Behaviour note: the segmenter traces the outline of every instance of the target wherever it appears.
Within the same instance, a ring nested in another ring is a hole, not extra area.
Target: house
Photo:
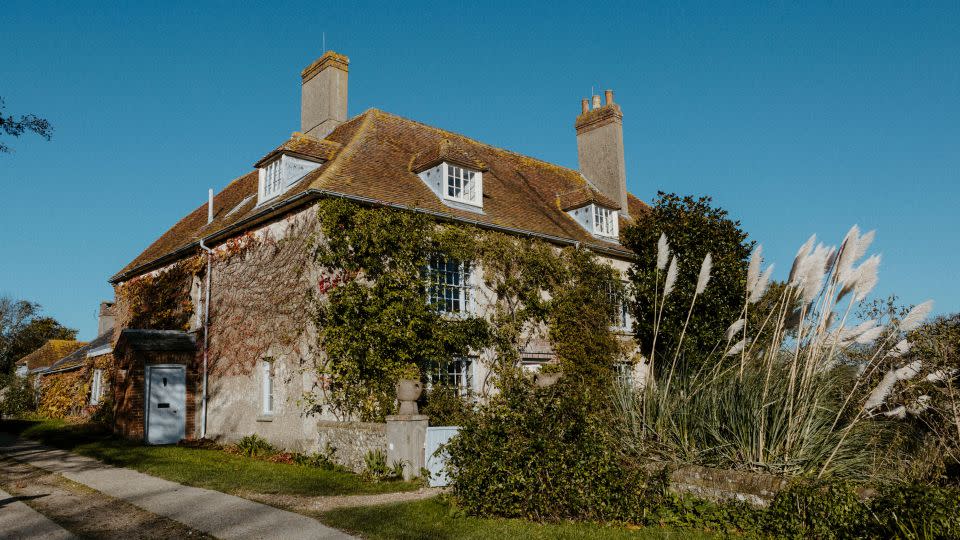
[[[253,168],[180,220],[109,280],[117,291],[118,340],[115,347],[118,430],[125,435],[154,442],[174,442],[183,436],[234,439],[254,433],[290,449],[310,449],[316,445],[317,418],[305,413],[300,398],[323,383],[304,364],[316,351],[302,296],[322,278],[314,267],[298,273],[287,271],[300,249],[287,253],[279,239],[293,239],[316,216],[315,205],[324,198],[340,198],[365,204],[416,211],[438,219],[540,239],[556,246],[586,246],[624,273],[633,255],[619,243],[619,230],[648,207],[627,191],[622,126],[623,114],[611,91],[582,101],[574,123],[580,170],[568,169],[372,108],[349,119],[347,112],[348,57],[329,51],[302,71],[301,130],[253,163]],[[446,310],[481,310],[489,293],[468,264],[429,269],[458,284]],[[447,374],[459,386],[479,390],[489,358],[482,356],[452,359]],[[550,349],[543,343],[526,352],[522,363],[532,369],[550,358]],[[630,328],[627,312],[623,309],[619,327]]]
[[[101,302],[98,317],[98,334],[96,338],[57,360],[40,372],[38,410],[43,415],[56,418],[86,414],[91,414],[105,401],[109,401],[109,375],[113,367],[114,318],[112,302]]]
[[[58,360],[71,353],[81,347],[85,346],[86,342],[73,340],[51,339],[45,342],[42,346],[25,356],[15,362],[15,373],[19,376],[24,377],[30,375],[35,375],[41,373]]]

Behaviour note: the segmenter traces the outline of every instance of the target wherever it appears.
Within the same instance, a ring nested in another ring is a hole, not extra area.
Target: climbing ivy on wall
[[[118,287],[116,292],[119,300],[121,328],[186,330],[194,310],[190,295],[194,277],[203,271],[205,261],[200,257],[192,257],[156,273],[139,277]]]
[[[412,364],[423,374],[455,357],[490,349],[495,357],[487,387],[509,385],[518,379],[520,354],[534,338],[549,339],[564,373],[588,387],[610,379],[621,348],[610,330],[608,291],[621,287],[616,271],[586,250],[570,248],[561,249],[538,240],[492,232],[465,225],[440,223],[423,214],[384,208],[370,208],[332,198],[318,203],[318,232],[311,246],[313,259],[324,269],[324,276],[311,301],[318,335],[318,349],[325,352],[318,370],[326,385],[322,396],[313,396],[314,403],[323,403],[342,416],[377,421],[394,409],[394,384]],[[481,269],[485,288],[492,297],[479,300],[487,309],[471,316],[445,317],[426,303],[424,269],[434,256],[472,262]]]

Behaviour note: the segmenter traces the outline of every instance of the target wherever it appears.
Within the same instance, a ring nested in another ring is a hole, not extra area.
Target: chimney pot
[[[592,96],[593,112],[579,115],[574,124],[576,130],[579,168],[584,177],[600,192],[618,203],[621,215],[629,215],[622,123],[622,112],[618,104],[613,103],[612,90],[605,91],[607,101],[606,106],[601,107],[599,95]]]
[[[613,91],[612,89],[609,89],[605,90],[605,103],[606,105],[610,105],[614,103]]]
[[[582,114],[589,112],[589,101],[587,98],[583,98],[581,104],[582,110]]]
[[[592,96],[592,107],[593,109],[597,109],[601,107],[601,98],[599,95],[596,95]]]

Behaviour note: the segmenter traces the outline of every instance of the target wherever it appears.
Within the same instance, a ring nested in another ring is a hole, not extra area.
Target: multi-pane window
[[[620,330],[629,330],[632,323],[629,310],[629,303],[626,297],[626,283],[618,287],[616,283],[609,283],[606,287],[606,294],[610,312],[609,310],[610,323],[613,328]]]
[[[463,396],[467,396],[472,392],[473,386],[473,358],[469,357],[457,357],[439,366],[430,374],[430,382],[432,385],[443,386],[456,389],[458,395]]]
[[[621,362],[615,364],[615,375],[617,383],[627,386],[632,386],[633,382],[633,365],[629,363]]]
[[[91,405],[97,405],[99,402],[103,394],[103,369],[94,369],[93,372],[91,387],[91,396],[90,401]]]
[[[594,233],[599,235],[615,237],[617,234],[615,219],[616,219],[616,212],[610,209],[594,205]]]
[[[267,165],[264,171],[263,198],[265,199],[273,196],[279,193],[282,185],[281,170],[281,159],[277,159]]]
[[[470,263],[437,255],[431,257],[427,271],[427,302],[443,313],[461,314],[471,311],[471,292],[470,275],[471,271]]]
[[[447,164],[447,186],[446,194],[448,198],[472,203],[476,203],[478,198],[478,193],[476,177],[477,173],[473,171],[457,166]]]
[[[264,415],[272,415],[274,411],[274,397],[273,392],[274,388],[273,379],[273,362],[269,361],[264,361],[261,365],[261,370],[262,374],[261,381],[261,413]]]

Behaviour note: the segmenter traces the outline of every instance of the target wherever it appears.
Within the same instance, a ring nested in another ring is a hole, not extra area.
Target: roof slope
[[[83,366],[87,358],[88,353],[104,349],[109,349],[112,343],[114,334],[113,329],[98,336],[93,340],[56,361],[50,365],[46,371],[55,371],[71,369]]]
[[[52,339],[46,341],[42,346],[22,358],[15,363],[18,365],[25,365],[30,371],[40,368],[44,368],[49,366],[58,360],[85,345],[87,343],[73,340],[66,340]]]
[[[339,126],[320,145],[330,159],[275,199],[257,208],[258,174],[256,170],[234,180],[214,198],[214,221],[207,225],[206,204],[199,207],[181,220],[110,280],[116,282],[150,270],[162,261],[194,247],[198,240],[245,225],[281,205],[317,196],[342,195],[378,203],[418,209],[455,219],[578,242],[628,256],[629,252],[617,244],[597,239],[579,226],[560,206],[569,207],[569,198],[563,195],[577,192],[582,200],[608,200],[601,195],[590,196],[585,193],[595,191],[579,172],[482,143],[466,137],[374,109],[370,109]],[[453,208],[442,203],[413,171],[435,156],[455,151],[459,162],[467,161],[483,165],[483,213]],[[648,210],[647,205],[629,194],[629,211],[632,216]]]

